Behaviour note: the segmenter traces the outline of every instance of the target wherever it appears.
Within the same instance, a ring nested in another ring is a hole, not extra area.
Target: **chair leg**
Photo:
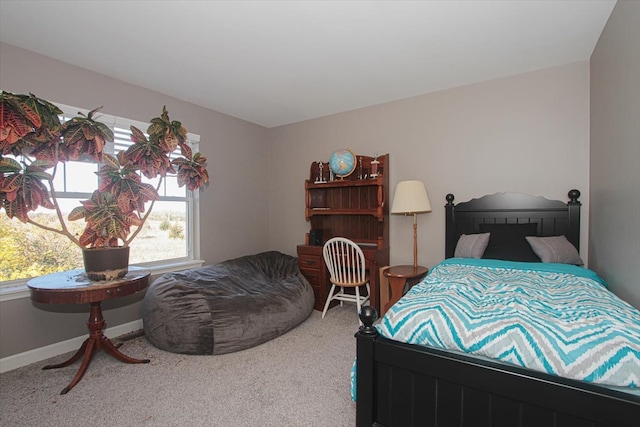
[[[357,314],[358,320],[360,325],[362,325],[362,321],[360,320],[359,316],[361,309],[362,304],[359,290],[359,287],[355,287],[356,300],[357,310]]]
[[[333,283],[332,286],[328,296],[322,313],[322,317],[320,318],[324,318],[329,306],[332,299],[335,288],[335,286]]]

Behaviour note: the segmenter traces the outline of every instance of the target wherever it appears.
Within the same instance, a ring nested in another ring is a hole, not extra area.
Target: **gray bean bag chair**
[[[279,252],[271,251],[230,260],[217,264],[180,272],[164,274],[153,282],[147,291],[143,303],[144,332],[148,340],[156,347],[170,352],[188,354],[224,354],[252,347],[272,339],[294,328],[310,315],[314,306],[314,295],[311,286],[299,270],[296,258]]]

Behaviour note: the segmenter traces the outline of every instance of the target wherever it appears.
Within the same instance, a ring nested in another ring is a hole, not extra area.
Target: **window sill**
[[[204,264],[204,260],[190,260],[186,261],[179,261],[170,263],[154,264],[144,264],[138,265],[151,271],[151,275],[154,276],[171,272],[185,270],[202,266]],[[11,300],[26,298],[30,298],[30,293],[27,284],[27,280],[16,280],[9,286],[0,289],[0,303]]]

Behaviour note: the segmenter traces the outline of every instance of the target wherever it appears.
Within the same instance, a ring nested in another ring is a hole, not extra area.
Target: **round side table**
[[[54,273],[31,279],[28,283],[32,301],[48,304],[69,304],[90,303],[90,311],[87,325],[89,332],[89,336],[83,343],[78,351],[68,360],[59,364],[47,365],[42,369],[54,369],[68,366],[83,356],[82,362],[76,374],[69,385],[62,390],[60,394],[65,394],[75,386],[82,378],[95,352],[101,350],[124,363],[149,363],[149,359],[138,359],[132,358],[120,352],[116,346],[104,335],[105,322],[102,314],[101,303],[107,300],[123,297],[145,289],[149,284],[150,272],[144,268],[129,267],[129,273],[120,279],[108,281],[90,281],[82,269]]]
[[[427,275],[428,271],[428,268],[421,266],[414,267],[413,265],[400,265],[396,266],[392,266],[385,270],[384,274],[388,279],[391,292],[389,300],[385,305],[383,314],[402,297],[404,288],[408,284],[409,288],[414,285]]]

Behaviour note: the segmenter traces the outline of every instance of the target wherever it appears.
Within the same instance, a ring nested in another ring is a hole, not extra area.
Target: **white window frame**
[[[187,243],[187,256],[179,258],[140,263],[136,264],[150,270],[153,275],[192,268],[203,265],[204,261],[200,259],[200,214],[199,191],[192,191],[186,190],[186,198],[174,196],[161,196],[160,201],[187,201],[187,231],[185,236]],[[8,281],[0,281],[0,302],[29,297],[29,292],[27,285],[28,278]],[[98,112],[95,118],[113,130],[115,128],[128,129],[132,125],[144,131],[150,124],[142,122]],[[63,112],[65,118],[76,117],[79,111],[86,115],[90,111],[83,109],[62,104],[56,104]],[[188,133],[187,138],[192,149],[197,153],[200,140],[200,135]],[[56,191],[58,193],[65,193],[66,198],[86,199],[91,197],[91,193],[84,193]],[[110,154],[114,153],[114,143],[108,143],[104,151]]]

